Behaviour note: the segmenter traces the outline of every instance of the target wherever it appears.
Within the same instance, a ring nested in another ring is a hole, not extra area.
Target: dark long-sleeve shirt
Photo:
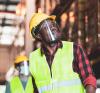
[[[94,75],[89,61],[82,47],[81,46],[74,43],[73,46],[74,57],[73,64],[73,70],[78,73],[81,79],[81,80],[84,85],[84,86],[91,85],[95,87],[96,87],[96,79]],[[46,56],[47,61],[49,65],[50,66],[51,66],[53,58],[54,58],[54,55],[51,56],[48,52],[45,47],[42,47],[42,54],[43,52]],[[60,48],[62,44],[57,44],[57,47]]]

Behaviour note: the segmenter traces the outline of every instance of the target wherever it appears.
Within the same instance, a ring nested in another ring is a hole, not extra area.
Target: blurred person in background
[[[65,41],[61,41],[61,32],[59,27],[55,21],[55,19],[56,17],[52,15],[53,16],[48,16],[47,14],[41,13],[34,13],[30,21],[29,27],[30,29],[30,31],[34,39],[42,41],[41,42],[41,48],[36,49],[36,50],[31,53],[30,54],[29,58],[30,66],[29,64],[30,71],[34,79],[39,93],[95,93],[96,87],[96,79],[93,73],[88,59],[81,45],[79,45],[73,42]]]
[[[7,81],[6,86],[6,92],[4,93],[33,93],[33,91],[32,78],[29,71],[29,61],[27,57],[23,55],[19,55],[21,56],[17,56],[15,59],[14,67],[13,65],[8,72],[7,71],[6,78]]]

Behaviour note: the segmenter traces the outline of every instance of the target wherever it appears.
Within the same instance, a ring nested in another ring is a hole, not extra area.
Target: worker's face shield
[[[29,62],[25,61],[23,62],[22,62],[16,65],[16,69],[19,71],[19,75],[25,75],[25,76],[29,75]]]
[[[54,21],[50,20],[46,19],[48,20],[44,20],[38,27],[38,31],[36,32],[39,32],[35,34],[36,37],[42,39],[42,41],[43,41],[48,44],[51,44],[57,42],[61,37],[61,32],[59,28],[57,23]]]

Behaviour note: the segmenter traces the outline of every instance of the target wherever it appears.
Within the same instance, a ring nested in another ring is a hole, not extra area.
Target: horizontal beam
[[[4,24],[0,24],[0,26],[16,26],[16,24],[12,24],[2,23]]]
[[[0,4],[9,5],[16,5],[20,2],[18,1],[8,1],[2,0],[1,2],[0,0]]]

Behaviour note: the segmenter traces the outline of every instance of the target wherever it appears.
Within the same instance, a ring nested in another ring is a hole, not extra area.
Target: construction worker
[[[96,87],[96,80],[95,76],[94,76],[88,59],[86,56],[86,55],[81,46],[76,44],[72,42],[65,41],[61,41],[61,32],[59,28],[59,27],[55,21],[55,16],[49,16],[43,13],[34,13],[30,21],[29,28],[30,28],[30,32],[34,38],[41,41],[41,48],[39,48],[31,53],[29,57],[30,65],[29,64],[30,71],[34,79],[39,93],[95,93]]]
[[[6,87],[6,92],[4,93],[33,93],[33,91],[32,78],[29,71],[29,62],[27,57],[22,55],[18,56],[17,56],[15,60],[14,66],[15,68],[12,76],[9,82],[7,82]]]

